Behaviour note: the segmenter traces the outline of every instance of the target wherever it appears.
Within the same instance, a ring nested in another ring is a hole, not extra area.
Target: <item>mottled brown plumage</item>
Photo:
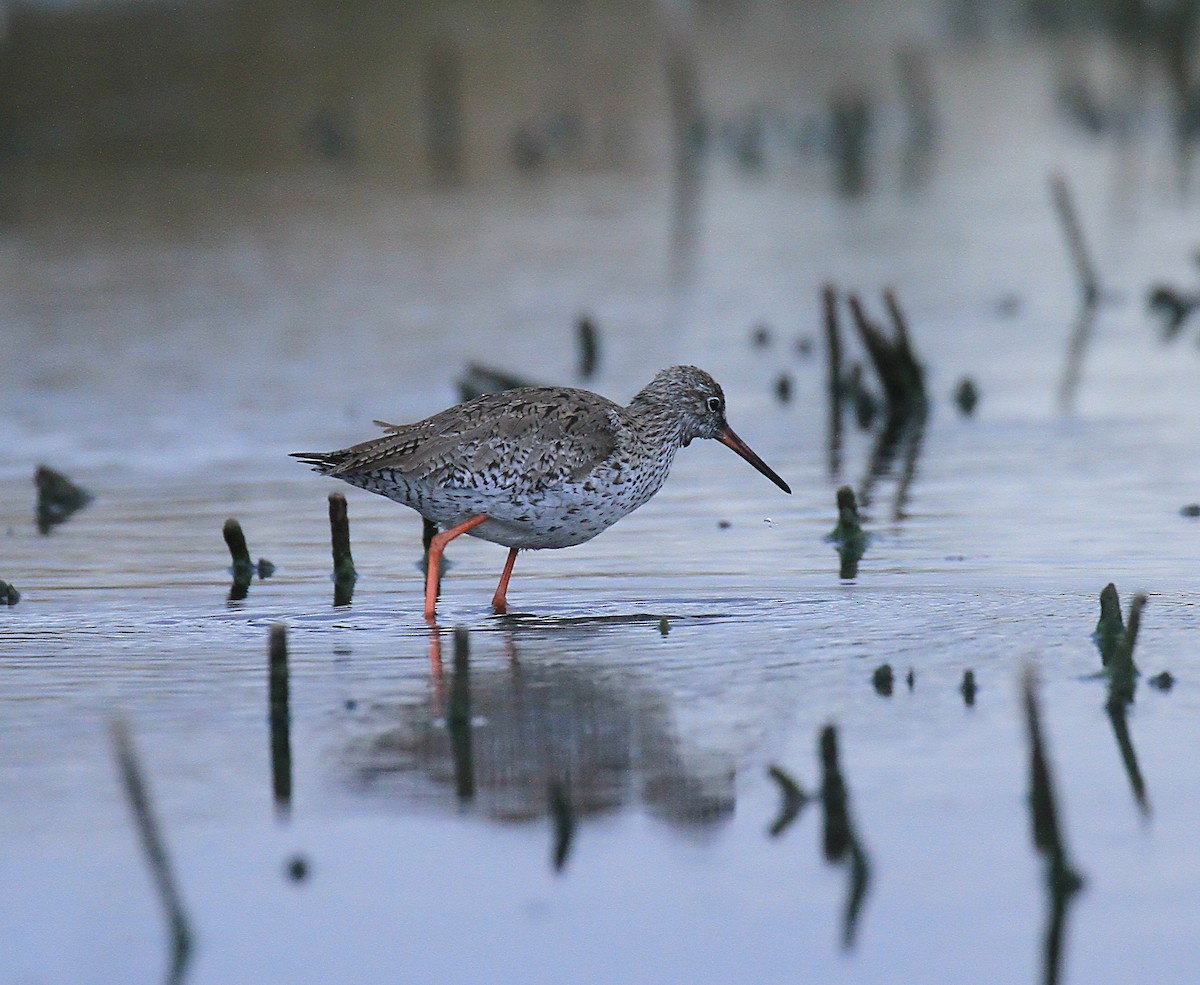
[[[493,603],[502,612],[508,574],[517,549],[560,548],[585,542],[651,498],[665,480],[677,450],[696,438],[715,438],[733,449],[788,493],[788,486],[743,443],[726,424],[722,389],[708,374],[694,367],[679,366],[661,372],[624,408],[590,391],[558,387],[531,387],[484,395],[407,426],[377,422],[386,434],[339,451],[295,454],[317,471],[406,504],[446,530],[444,542],[462,532],[510,547],[509,564]],[[431,550],[430,585],[434,584],[435,559]],[[432,599],[427,597],[427,615],[432,617]]]

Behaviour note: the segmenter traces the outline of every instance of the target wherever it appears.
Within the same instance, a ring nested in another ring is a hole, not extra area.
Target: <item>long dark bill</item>
[[[717,440],[735,452],[786,493],[791,494],[791,490],[787,483],[764,462],[727,424],[723,431],[717,436]]]

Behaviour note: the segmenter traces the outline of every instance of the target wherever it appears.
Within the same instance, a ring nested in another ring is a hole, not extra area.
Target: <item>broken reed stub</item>
[[[1165,692],[1169,691],[1173,688],[1175,681],[1174,676],[1168,671],[1163,671],[1158,674],[1148,679],[1147,683],[1152,687],[1158,690]]]
[[[34,481],[37,489],[36,518],[37,527],[40,533],[47,534],[51,528],[66,521],[76,512],[89,504],[93,499],[92,494],[76,484],[61,473],[44,465],[39,465],[35,473]]]
[[[586,380],[591,378],[597,371],[599,364],[599,330],[591,316],[583,315],[577,321],[577,337],[579,349],[579,363],[578,368],[580,377]]]
[[[264,557],[255,562],[251,559],[244,533],[238,521],[234,518],[228,518],[223,527],[223,537],[231,555],[232,563],[231,572],[234,583],[234,591],[239,599],[245,597],[245,592],[255,575],[262,579],[269,578],[276,570],[275,565]]]
[[[1200,297],[1193,295],[1186,295],[1181,291],[1168,285],[1160,284],[1153,287],[1148,291],[1147,304],[1148,309],[1162,320],[1162,328],[1161,335],[1163,342],[1169,342],[1178,335],[1183,325],[1200,304]]]
[[[836,289],[830,284],[825,284],[822,289],[823,322],[826,344],[827,366],[827,390],[832,404],[836,407],[840,406],[842,391],[841,371],[842,349],[838,326]]]
[[[825,539],[834,545],[839,554],[840,562],[840,577],[844,579],[857,577],[857,566],[865,552],[868,540],[868,536],[862,528],[856,498],[852,488],[848,486],[842,486],[837,493],[838,520],[836,526]]]
[[[786,403],[790,402],[792,395],[792,383],[790,375],[786,373],[781,373],[777,378],[775,384],[775,395],[777,400],[781,403]]]
[[[287,878],[294,883],[301,883],[307,880],[311,870],[311,866],[307,858],[300,854],[295,854],[286,861],[284,869]]]
[[[553,828],[552,864],[555,872],[562,872],[568,859],[576,826],[574,809],[567,784],[556,779],[550,781],[548,791],[548,806]]]
[[[963,416],[972,416],[980,398],[978,387],[970,377],[964,377],[959,383],[954,392],[954,400],[959,410]]]
[[[973,706],[978,689],[974,671],[968,668],[964,673],[960,689],[964,699],[965,704],[969,707]]]
[[[290,814],[292,791],[292,766],[290,742],[290,716],[289,669],[286,624],[276,623],[270,627],[268,649],[268,712],[269,716],[272,787],[275,805],[280,817],[286,818]]]
[[[1100,594],[1100,616],[1092,637],[1100,652],[1103,666],[1107,668],[1111,664],[1116,648],[1125,635],[1125,625],[1121,614],[1119,595],[1114,583],[1109,582]]]
[[[855,420],[860,430],[867,431],[872,427],[879,410],[879,404],[875,396],[863,383],[862,365],[856,361],[852,366],[843,387],[850,399],[853,407]]]
[[[490,367],[471,362],[457,381],[461,400],[466,401],[486,394],[503,392],[509,390],[534,385],[530,380]]]
[[[912,349],[906,320],[892,291],[884,290],[884,301],[894,325],[894,333],[890,338],[881,328],[870,320],[857,296],[850,294],[848,301],[858,333],[874,365],[887,399],[890,417],[902,420],[924,412],[928,403],[924,383],[924,370],[916,359]]]
[[[354,582],[357,576],[351,550],[347,499],[341,492],[329,493],[328,501],[331,532],[331,545],[334,575],[335,580],[341,582]]]
[[[1062,226],[1068,250],[1075,267],[1085,306],[1093,306],[1099,303],[1101,293],[1098,276],[1089,254],[1068,184],[1064,176],[1059,173],[1050,176],[1050,183],[1052,198]]]
[[[235,582],[250,582],[255,572],[255,565],[251,559],[244,533],[238,521],[234,518],[228,518],[223,527],[223,537],[232,557],[232,572]]]
[[[1139,672],[1134,661],[1133,656],[1140,627],[1141,613],[1147,602],[1147,595],[1138,592],[1132,599],[1124,633],[1114,649],[1109,669],[1113,676],[1135,678]]]

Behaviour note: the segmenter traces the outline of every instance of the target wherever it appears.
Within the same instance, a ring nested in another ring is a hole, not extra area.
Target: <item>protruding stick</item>
[[[1055,207],[1061,221],[1068,249],[1075,266],[1085,304],[1094,305],[1099,301],[1100,289],[1098,278],[1086,246],[1081,226],[1066,179],[1060,174],[1053,174],[1050,179],[1051,191]]]
[[[1112,661],[1115,650],[1126,633],[1120,607],[1119,595],[1114,583],[1109,582],[1100,593],[1100,615],[1092,637],[1100,652],[1103,666],[1108,667]]]
[[[971,708],[974,704],[978,689],[975,675],[973,670],[967,668],[964,672],[960,688],[965,704]]]
[[[835,288],[827,283],[822,290],[827,360],[828,424],[828,460],[830,476],[837,475],[840,469],[842,422],[842,393],[841,372],[842,350],[837,315],[837,301]]]
[[[335,588],[335,605],[347,605],[351,600],[357,576],[351,552],[347,501],[344,495],[337,491],[329,494],[329,514],[331,530],[331,542]]]
[[[256,569],[249,552],[244,534],[239,522],[234,518],[228,518],[223,527],[223,537],[231,554],[233,582],[229,595],[230,601],[239,601],[245,598]]]
[[[840,562],[839,577],[843,579],[852,579],[857,577],[858,563],[864,555],[869,538],[861,525],[856,497],[852,488],[844,485],[838,490],[836,499],[838,514],[837,524],[827,538],[838,550]]]
[[[270,627],[268,664],[269,710],[273,796],[277,811],[282,816],[286,817],[290,811],[292,792],[292,776],[290,742],[290,710],[289,669],[286,625],[276,622]]]
[[[585,315],[580,317],[577,323],[577,329],[579,348],[579,374],[582,379],[590,379],[595,373],[599,364],[599,331],[593,319]]]
[[[569,856],[575,830],[575,822],[574,809],[567,785],[559,780],[552,780],[549,786],[548,801],[553,827],[554,840],[552,855],[552,864],[556,872],[562,871]]]

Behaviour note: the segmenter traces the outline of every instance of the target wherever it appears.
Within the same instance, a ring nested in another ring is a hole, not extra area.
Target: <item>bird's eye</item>
[[[722,408],[722,402],[720,398],[716,396],[710,396],[706,401],[708,410],[713,413],[719,413]]]

